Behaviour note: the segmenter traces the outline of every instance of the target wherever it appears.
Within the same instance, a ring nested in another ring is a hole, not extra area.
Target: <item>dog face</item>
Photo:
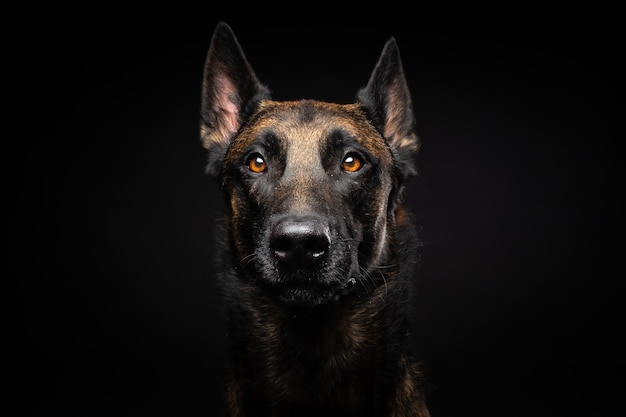
[[[223,176],[232,214],[232,232],[239,261],[254,252],[254,257],[246,262],[253,270],[252,276],[260,278],[259,282],[287,303],[322,303],[342,293],[356,283],[361,270],[377,263],[382,254],[387,226],[387,201],[393,185],[393,161],[389,150],[379,133],[369,124],[358,106],[342,106],[308,101],[284,103],[265,101],[260,104],[252,122],[243,127],[228,150],[223,171]]]
[[[366,87],[358,91],[356,103],[345,105],[308,100],[285,102],[272,101],[268,89],[259,82],[229,27],[222,23],[216,29],[206,62],[203,95],[201,131],[202,143],[209,152],[207,171],[221,182],[229,210],[228,230],[239,279],[258,285],[268,294],[285,304],[310,306],[327,303],[375,287],[381,276],[375,270],[386,265],[398,220],[399,198],[405,180],[416,173],[414,158],[419,148],[409,94],[395,40],[388,41]]]

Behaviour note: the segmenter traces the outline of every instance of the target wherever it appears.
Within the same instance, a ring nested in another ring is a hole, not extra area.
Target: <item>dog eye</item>
[[[264,172],[267,168],[267,164],[265,160],[260,153],[254,153],[248,158],[247,165],[251,171],[256,173],[260,173]]]
[[[347,172],[355,172],[362,168],[363,162],[359,155],[355,153],[348,153],[344,158],[341,165],[342,169]]]

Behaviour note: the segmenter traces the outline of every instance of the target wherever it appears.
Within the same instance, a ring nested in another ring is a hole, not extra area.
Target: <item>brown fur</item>
[[[204,81],[201,132],[202,143],[209,153],[208,172],[218,180],[228,206],[217,256],[232,350],[231,374],[226,389],[227,413],[231,417],[352,416],[429,417],[424,395],[424,375],[409,342],[413,288],[412,270],[417,263],[418,236],[400,198],[406,180],[416,174],[414,159],[420,146],[415,133],[411,101],[394,39],[388,42],[367,86],[358,93],[357,103],[345,105],[308,100],[282,102],[272,101],[268,89],[258,82],[230,28],[222,23],[216,28],[207,59]],[[344,163],[356,159],[360,165],[356,170],[347,169]],[[251,169],[249,161],[260,161],[261,170]]]

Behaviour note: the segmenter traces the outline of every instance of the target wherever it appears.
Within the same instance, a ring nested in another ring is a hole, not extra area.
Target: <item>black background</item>
[[[623,409],[624,389],[622,263],[622,182],[617,173],[623,162],[623,73],[616,63],[623,52],[613,21],[586,15],[568,19],[488,16],[478,19],[438,16],[373,15],[365,17],[235,15],[193,11],[156,17],[110,13],[60,19],[41,11],[39,19],[25,20],[11,33],[5,55],[5,103],[10,109],[5,125],[5,181],[11,197],[4,201],[9,229],[7,281],[18,286],[4,295],[15,305],[5,316],[18,332],[4,342],[16,351],[6,360],[16,371],[10,378],[24,416],[55,412],[80,416],[120,415],[217,416],[226,342],[212,264],[214,218],[221,208],[219,190],[204,173],[205,154],[198,137],[200,91],[203,65],[215,22],[225,20],[233,28],[259,78],[271,88],[275,99],[313,98],[347,103],[367,81],[386,39],[396,36],[412,93],[422,148],[418,161],[422,178],[411,181],[405,198],[423,227],[425,244],[419,278],[417,341],[429,370],[431,389],[429,397],[433,417],[608,415],[609,410]]]

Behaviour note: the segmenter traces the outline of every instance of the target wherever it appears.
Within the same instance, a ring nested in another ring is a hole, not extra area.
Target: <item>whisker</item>
[[[398,265],[394,264],[390,264],[386,265],[380,265],[375,268],[379,269],[391,269],[396,267]]]
[[[375,269],[378,271],[383,280],[385,288],[384,295],[381,296],[383,301],[387,301],[386,300],[388,292],[388,284],[385,275],[380,269],[380,268]]]
[[[361,284],[365,290],[375,289],[377,286],[377,281],[372,274],[375,271],[379,273],[381,279],[384,286],[384,292],[380,294],[381,299],[384,303],[387,297],[389,288],[387,280],[385,274],[381,269],[390,269],[395,265],[387,265],[382,267],[378,267],[373,271],[368,271],[361,266],[359,266],[360,274],[360,278]],[[366,284],[370,284],[373,286],[371,288]]]
[[[257,257],[257,253],[255,252],[252,253],[247,255],[240,260],[240,263],[243,264],[248,264],[253,261],[253,259]]]

